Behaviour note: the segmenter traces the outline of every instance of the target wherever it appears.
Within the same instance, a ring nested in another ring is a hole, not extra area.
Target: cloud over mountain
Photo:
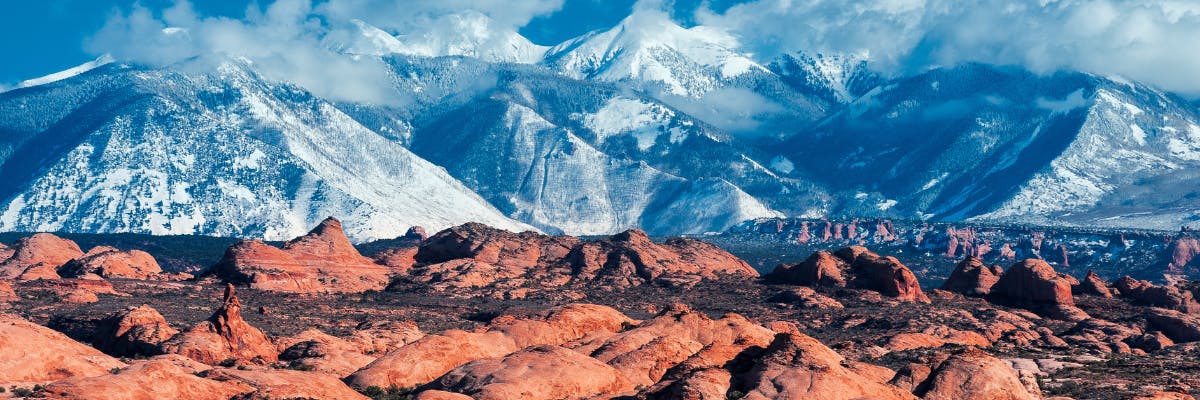
[[[1200,54],[1192,50],[1200,40],[1200,2],[1173,0],[985,0],[970,2],[950,0],[871,0],[852,2],[829,0],[760,0],[731,7],[722,13],[701,9],[696,12],[699,23],[725,28],[739,36],[742,43],[761,57],[794,51],[868,54],[877,69],[895,73],[916,72],[932,67],[971,62],[1020,65],[1041,73],[1070,68],[1105,75],[1119,75],[1190,95],[1200,95],[1200,81],[1193,72],[1200,69]]]

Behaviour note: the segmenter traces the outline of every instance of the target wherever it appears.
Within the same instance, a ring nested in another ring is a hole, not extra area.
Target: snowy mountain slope
[[[15,86],[18,88],[23,88],[35,86],[54,82],[69,78],[113,62],[113,58],[109,55],[105,54],[93,60],[71,68],[44,76],[27,80],[20,82]]]
[[[697,182],[662,171],[642,159],[612,155],[597,147],[594,136],[590,139],[546,119],[536,109],[542,102],[526,103],[538,88],[529,88],[514,82],[516,93],[497,91],[469,103],[418,129],[412,150],[433,162],[448,166],[449,171],[513,218],[549,231],[577,234],[607,234],[638,226],[657,234],[674,232],[697,233],[723,230],[742,220],[778,214],[735,186],[717,178],[710,179],[724,183]],[[543,107],[540,112],[553,115],[553,105]],[[660,222],[668,219],[680,223],[667,225]],[[625,137],[626,131],[610,132]]]
[[[591,32],[548,49],[542,65],[573,78],[620,84],[648,94],[705,122],[731,132],[742,134],[768,135],[816,120],[831,109],[831,103],[795,90],[769,69],[738,50],[739,45],[736,39],[721,30],[703,26],[683,28],[661,12],[639,10],[610,29]]]
[[[461,12],[442,16],[429,23],[427,30],[396,36],[362,21],[354,20],[348,29],[334,31],[325,37],[327,47],[349,54],[382,56],[395,54],[424,57],[461,56],[474,58],[489,62],[501,62],[530,64],[540,62],[548,47],[536,45],[515,31],[500,27],[486,15],[472,10],[466,10]]]
[[[2,230],[57,230],[91,232],[196,233],[284,239],[301,234],[326,216],[335,215],[346,221],[348,234],[356,240],[395,237],[414,224],[438,229],[470,220],[516,230],[528,227],[508,219],[441,169],[363,126],[330,104],[297,87],[267,83],[240,61],[200,59],[179,70],[212,72],[203,74],[185,74],[172,69],[150,70],[110,65],[72,79],[0,95],[0,108],[7,115],[20,112],[27,118],[2,121],[0,197],[4,203],[0,224]],[[69,107],[60,112],[32,113],[65,104]],[[74,104],[62,99],[81,99]]]
[[[472,102],[503,101],[530,109],[552,126],[565,129],[608,157],[628,162],[642,162],[662,172],[692,181],[710,178],[726,180],[775,209],[791,213],[820,213],[825,205],[822,191],[797,175],[793,177],[781,177],[764,166],[764,159],[755,149],[740,142],[734,136],[704,123],[681,111],[655,100],[607,83],[580,81],[562,77],[536,66],[509,65],[495,66],[489,70],[467,60],[430,59],[401,61],[393,58],[396,76],[415,77],[398,83],[399,88],[418,88],[417,97],[428,103],[413,120],[417,137],[426,136],[426,143],[436,143],[444,137],[457,135],[461,127],[448,128],[431,123],[429,118],[488,119],[481,124],[502,124],[502,113],[483,113],[468,111]],[[479,80],[487,80],[490,85],[474,85],[478,91],[473,98],[451,88]],[[456,93],[450,96],[425,96],[431,93]],[[418,146],[413,149],[423,156],[425,147]]]
[[[1126,84],[1084,74],[1065,72],[1043,77],[1016,68],[966,65],[895,80],[872,90],[820,124],[813,131],[797,135],[781,144],[790,160],[839,194],[835,213],[902,216],[952,220],[976,218],[1024,222],[1104,224],[1119,220],[1123,212],[1103,201],[1136,186],[1167,183],[1159,178],[1196,168],[1195,139],[1187,134],[1197,119],[1196,113],[1178,99],[1135,84]],[[1144,211],[1138,200],[1125,199],[1125,207]],[[1178,224],[1178,215],[1165,224],[1159,222],[1151,227],[1170,227]]]
[[[801,52],[786,54],[768,64],[768,69],[777,74],[792,87],[801,92],[822,99],[831,104],[847,104],[884,82],[883,78],[869,69],[866,56],[857,54],[819,54],[811,55]]]

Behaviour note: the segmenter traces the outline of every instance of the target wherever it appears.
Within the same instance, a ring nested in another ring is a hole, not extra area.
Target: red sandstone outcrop
[[[109,374],[111,369],[126,367],[124,363],[89,346],[76,342],[63,334],[10,314],[0,314],[0,386],[6,387],[16,384],[44,383],[74,377],[89,377]]]
[[[22,281],[40,279],[58,279],[57,268],[73,259],[83,256],[82,252],[77,244],[70,240],[64,239],[48,233],[39,233],[21,239],[14,245],[12,255],[0,263],[0,279],[14,279]]]
[[[1071,290],[1071,280],[1055,272],[1053,268],[1043,261],[1034,259],[1027,259],[1014,265],[1004,272],[992,289],[989,298],[1002,303],[1030,308],[1047,313],[1050,317],[1079,321],[1087,318],[1086,313],[1076,308]]]
[[[864,399],[917,399],[912,394],[892,385],[881,383],[859,374],[846,367],[842,357],[815,339],[801,334],[779,334],[758,360],[753,368],[742,377],[746,389],[744,399],[816,399],[839,400]]]
[[[523,348],[536,345],[559,345],[586,335],[607,332],[617,332],[632,321],[617,311],[603,306],[577,304],[557,308],[543,319],[517,319],[509,317],[497,317],[486,331],[478,332],[451,330],[435,335],[429,335],[385,355],[348,377],[347,381],[357,387],[415,387],[429,382],[457,367],[477,359],[501,357]]]
[[[108,354],[116,356],[151,355],[158,354],[160,345],[178,333],[176,329],[172,328],[158,311],[148,306],[144,305],[139,307],[131,307],[117,312],[105,318],[101,323],[94,344],[97,348]]]
[[[1033,400],[1039,398],[1029,392],[1019,378],[1017,372],[1005,362],[979,350],[970,348],[948,358],[933,369],[927,381],[920,386],[919,394],[925,400]]]
[[[240,314],[240,303],[234,292],[233,286],[227,286],[222,306],[208,319],[173,337],[161,345],[164,353],[179,354],[210,365],[215,365],[229,359],[259,363],[273,362],[277,360],[277,350],[264,333],[246,322]]]
[[[773,338],[774,332],[735,314],[727,314],[720,319],[714,320],[683,305],[676,304],[666,309],[654,318],[643,323],[636,328],[598,340],[584,341],[570,347],[589,355],[616,368],[633,384],[648,387],[660,381],[670,368],[682,363],[688,365],[719,366],[730,360],[739,350],[752,346],[765,347]]]
[[[335,376],[316,372],[287,370],[216,368],[201,374],[206,378],[218,381],[235,383],[255,388],[252,392],[243,397],[251,399],[312,399],[365,400],[369,398],[352,389]]]
[[[197,366],[191,366],[166,356],[137,362],[112,375],[106,375],[65,379],[46,386],[45,394],[49,398],[96,400],[147,400],[170,399],[226,400],[235,396],[252,392],[254,388],[235,382],[223,382],[196,376],[205,369]]]
[[[122,278],[148,280],[161,278],[163,271],[153,256],[143,251],[138,250],[124,251],[109,246],[96,246],[82,256],[67,262],[57,269],[61,276],[69,278],[77,278],[88,274],[92,274],[107,278]]]
[[[281,351],[279,359],[288,363],[293,367],[301,367],[341,377],[346,376],[360,369],[384,354],[420,339],[424,334],[411,322],[374,321],[361,324],[348,338],[333,337],[316,329],[310,329],[292,337],[278,340]]]
[[[1080,282],[1079,289],[1080,293],[1085,294],[1089,294],[1109,298],[1113,297],[1113,290],[1093,271],[1089,271],[1085,278]]]
[[[924,294],[914,274],[895,257],[882,257],[860,246],[854,246],[837,251],[836,255],[848,263],[853,274],[850,286],[874,291],[903,301],[930,302],[929,298]]]
[[[97,277],[92,279],[45,279],[22,283],[21,286],[25,292],[46,293],[65,303],[80,304],[98,302],[100,294],[120,296],[128,295],[117,291],[109,281]]]
[[[833,298],[817,293],[814,289],[807,287],[795,287],[784,291],[772,297],[770,301],[782,303],[788,303],[797,305],[804,308],[831,309],[840,309],[844,308],[843,304]]]
[[[755,277],[758,273],[743,261],[711,244],[689,239],[674,238],[660,244],[650,240],[643,231],[632,230],[593,242],[587,242],[568,236],[546,236],[531,232],[513,233],[473,223],[469,223],[442,231],[422,243],[414,257],[415,264],[403,278],[413,282],[426,283],[440,290],[487,287],[500,291],[531,287],[550,288],[572,285],[584,285],[613,288],[624,288],[651,283],[669,286],[688,287],[702,280],[727,275]]]
[[[990,293],[993,285],[998,281],[1003,272],[999,266],[986,266],[978,257],[968,256],[956,266],[947,280],[941,286],[942,290],[974,296],[984,296]]]
[[[1200,313],[1200,304],[1195,300],[1193,292],[1186,290],[1182,290],[1173,285],[1158,286],[1146,281],[1136,280],[1127,276],[1116,281],[1114,285],[1117,293],[1122,297],[1128,298],[1136,304],[1164,308],[1187,313]]]
[[[532,400],[579,399],[598,397],[608,397],[631,390],[635,387],[616,369],[592,357],[554,345],[540,345],[521,350],[503,357],[476,360],[454,369],[437,380],[434,387],[468,395],[478,400],[528,399]]]
[[[230,247],[221,261],[214,268],[214,273],[227,282],[238,284],[246,284],[255,289],[303,293],[327,293],[361,292],[368,290],[382,290],[389,283],[391,272],[388,268],[378,264],[360,254],[345,235],[340,221],[331,217],[323,221],[306,235],[287,242],[280,249],[255,240],[243,241]]]
[[[1150,326],[1160,331],[1174,342],[1180,343],[1200,341],[1200,317],[1186,314],[1177,311],[1151,307],[1146,310],[1146,319]]]
[[[5,301],[16,301],[20,299],[14,290],[11,283],[9,281],[0,279],[0,302]]]
[[[791,264],[781,264],[765,277],[768,281],[808,286],[821,286],[842,287],[846,286],[846,280],[842,275],[842,270],[845,266],[844,262],[831,253],[824,251],[819,251],[814,253],[803,262]]]

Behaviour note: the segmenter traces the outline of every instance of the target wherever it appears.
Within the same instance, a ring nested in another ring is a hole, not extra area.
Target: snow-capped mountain
[[[324,39],[330,48],[350,54],[380,56],[394,54],[424,57],[463,56],[491,62],[500,62],[532,64],[540,62],[548,47],[536,45],[514,30],[498,27],[495,21],[484,14],[471,10],[442,16],[427,24],[429,29],[423,31],[397,36],[359,20],[351,20],[352,26],[332,32]]]
[[[379,92],[395,98],[382,104],[326,99],[295,83],[271,80],[252,59],[210,54],[163,67],[136,66],[104,58],[0,93],[0,229],[212,234],[276,238],[294,237],[327,215],[339,216],[356,241],[397,236],[413,224],[435,229],[471,220],[514,230],[535,228],[552,233],[609,234],[633,227],[664,234],[719,232],[748,219],[782,216],[887,216],[939,220],[984,220],[1171,229],[1200,219],[1200,152],[1200,109],[1188,101],[1135,82],[1074,72],[1039,75],[1018,68],[968,64],[891,78],[874,72],[865,55],[795,52],[764,61],[740,50],[737,39],[712,27],[681,27],[661,13],[638,11],[613,28],[596,31],[551,47],[540,46],[472,11],[445,16],[427,32],[388,32],[359,21],[331,28],[319,41],[337,56],[381,67]]]
[[[1197,112],[1180,99],[1141,85],[1072,72],[1041,76],[1020,69],[973,64],[930,71],[916,76],[894,80],[867,93],[807,133],[799,134],[783,143],[787,157],[839,195],[839,211],[848,214],[882,214],[950,220],[985,219],[1053,224],[1111,225],[1164,228],[1176,227],[1196,218],[1187,187],[1197,167]]]
[[[638,10],[614,27],[588,33],[555,46],[547,51],[543,64],[549,68],[573,78],[621,84],[651,95],[710,124],[731,132],[742,134],[771,135],[817,119],[829,111],[833,105],[825,100],[805,93],[788,84],[779,76],[747,55],[738,51],[739,44],[734,37],[718,29],[702,26],[684,28],[673,21],[663,12]]]
[[[401,87],[419,87],[421,93],[461,93],[442,86],[450,81],[453,88],[488,77],[491,85],[472,97],[457,95],[428,98],[430,104],[414,122],[413,152],[446,167],[449,171],[513,218],[549,231],[576,234],[602,234],[640,226],[654,233],[682,232],[699,233],[723,230],[747,218],[779,215],[743,189],[768,194],[797,188],[795,184],[780,180],[736,147],[729,136],[659,102],[607,84],[576,81],[533,66],[507,65],[489,66],[462,59],[392,61],[396,76],[414,77],[397,84]],[[428,81],[419,77],[458,77]],[[669,220],[681,222],[670,226],[660,223]]]
[[[185,66],[152,70],[111,64],[57,83],[12,91],[0,95],[0,108],[5,116],[0,124],[0,196],[3,200],[0,229],[22,231],[142,232],[157,234],[212,234],[282,239],[300,235],[323,218],[332,214],[347,221],[347,233],[357,240],[396,237],[415,224],[437,229],[468,221],[481,221],[517,231],[528,227],[507,218],[443,170],[355,121],[332,105],[295,86],[267,83],[244,62],[228,59],[198,59]]]

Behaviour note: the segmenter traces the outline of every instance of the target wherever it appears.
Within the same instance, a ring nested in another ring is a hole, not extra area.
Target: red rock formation
[[[1168,272],[1176,274],[1184,274],[1184,268],[1190,264],[1200,252],[1200,239],[1185,236],[1181,236],[1172,241],[1168,248],[1171,255],[1171,260],[1167,266]]]
[[[1069,254],[1068,250],[1065,245],[1058,245],[1059,254],[1059,265],[1063,267],[1070,267]]]
[[[14,290],[10,282],[5,280],[0,280],[0,301],[17,301],[20,299]]]
[[[831,231],[832,227],[832,222],[825,220],[823,223],[821,242],[828,242],[832,239],[832,235]]]
[[[94,274],[106,278],[122,278],[148,280],[160,278],[163,271],[153,256],[143,251],[138,250],[124,251],[108,246],[98,246],[93,248],[81,257],[71,260],[58,269],[58,273],[64,277],[77,278],[89,274]]]
[[[1016,260],[1016,252],[1012,248],[1011,243],[1004,243],[999,252],[999,258],[1005,260]]]
[[[801,223],[801,230],[797,237],[797,243],[802,244],[808,244],[812,239],[811,235],[809,231],[809,222],[806,221]]]
[[[840,240],[844,239],[843,231],[844,225],[840,223],[833,224],[833,240]]]
[[[746,386],[746,399],[819,399],[834,400],[871,399],[885,400],[894,399],[917,399],[913,395],[894,386],[876,382],[847,368],[842,357],[813,338],[798,334],[779,334],[752,368],[742,379]]]
[[[481,332],[469,332],[458,330],[450,330],[437,335],[428,335],[406,346],[401,347],[376,360],[347,378],[348,382],[357,387],[414,387],[425,384],[457,367],[478,359],[500,357],[526,347],[537,345],[559,345],[591,333],[616,332],[632,321],[612,308],[592,305],[570,305],[553,310],[545,319],[518,319],[502,317],[496,319],[488,330]]]
[[[34,280],[39,279],[59,279],[56,271],[58,267],[75,258],[81,257],[83,253],[77,244],[72,241],[47,233],[39,233],[21,239],[15,244],[13,254],[7,259],[0,263],[0,279]]]
[[[922,291],[914,274],[894,257],[882,257],[861,246],[853,246],[836,251],[835,255],[850,265],[850,270],[853,276],[849,283],[850,287],[870,290],[905,301],[930,302],[928,298]]]
[[[771,281],[790,284],[809,286],[823,286],[842,287],[846,286],[846,280],[841,273],[845,263],[831,253],[824,251],[819,251],[812,254],[809,258],[802,262],[793,264],[781,264],[765,277]]]
[[[282,250],[258,241],[242,241],[230,247],[214,269],[215,274],[227,282],[238,284],[248,284],[255,289],[301,293],[348,292],[360,292],[368,290],[381,290],[389,283],[391,271],[363,256],[356,250],[345,235],[340,222],[333,218],[327,218],[308,234],[285,243]]]
[[[428,235],[424,227],[420,226],[413,226],[408,229],[402,238],[411,240],[422,241],[428,238]]]
[[[1027,259],[1014,265],[1004,272],[993,288],[988,298],[1004,303],[1022,306],[1033,307],[1037,310],[1046,312],[1052,317],[1073,320],[1081,320],[1087,318],[1086,314],[1074,306],[1070,280],[1055,272],[1053,268],[1044,261],[1033,259]]]
[[[1040,398],[1040,394],[1036,396],[1030,393],[1018,377],[1018,373],[1006,363],[980,350],[969,349],[952,356],[936,367],[918,392],[924,400],[1032,400]]]
[[[633,385],[614,368],[586,355],[557,346],[549,345],[540,345],[521,350],[503,357],[476,360],[454,369],[437,380],[435,387],[469,395],[478,400],[528,399],[532,400],[579,399],[600,397],[607,398],[633,389]]]
[[[1200,341],[1200,317],[1193,316],[1176,311],[1151,307],[1146,310],[1146,319],[1150,326],[1160,331],[1174,342],[1183,343]]]
[[[159,353],[159,345],[179,332],[172,328],[158,311],[148,306],[144,305],[139,307],[131,307],[117,312],[105,318],[101,323],[94,345],[105,353],[116,356],[154,355]]]
[[[254,388],[253,392],[245,395],[246,398],[257,399],[328,399],[365,400],[370,399],[352,389],[335,376],[317,372],[286,370],[240,369],[221,368],[207,371],[202,376],[218,381],[236,383]]]
[[[1172,285],[1158,286],[1146,281],[1136,280],[1127,276],[1118,280],[1114,286],[1118,294],[1122,297],[1130,299],[1136,304],[1157,307],[1174,310],[1186,313],[1200,313],[1200,304],[1195,300],[1193,292],[1186,290],[1182,290]]]
[[[755,277],[758,273],[743,261],[713,245],[690,239],[674,238],[660,244],[650,240],[644,232],[633,230],[592,242],[584,242],[568,236],[551,237],[530,232],[514,233],[472,223],[441,231],[423,243],[413,258],[417,264],[403,277],[411,281],[431,284],[435,289],[488,287],[498,292],[522,288],[546,289],[568,285],[585,285],[622,288],[652,283],[662,285],[687,287],[703,279],[711,279],[726,275]]]
[[[125,364],[91,347],[75,341],[61,333],[33,323],[12,314],[0,314],[0,384],[6,385],[44,383],[74,377],[84,377],[106,375],[114,368],[123,368]]]
[[[683,363],[694,366],[698,363],[710,366],[719,366],[730,360],[739,350],[752,346],[766,346],[772,340],[773,332],[748,320],[740,315],[728,314],[716,321],[681,304],[674,304],[652,319],[635,328],[597,341],[581,344],[573,348],[617,368],[632,384],[648,387],[660,381],[672,366]]]
[[[941,286],[942,290],[974,296],[984,296],[990,293],[992,287],[999,279],[1003,272],[999,266],[986,266],[978,257],[968,256],[956,266],[947,280]]]
[[[203,378],[195,375],[203,370],[171,358],[156,358],[150,360],[137,362],[113,375],[78,377],[59,381],[46,386],[45,394],[49,398],[101,400],[119,399],[138,400],[178,399],[219,400],[227,400],[235,396],[252,392],[254,388],[234,382],[224,382]]]
[[[173,337],[161,346],[165,353],[182,355],[203,363],[215,365],[229,359],[259,363],[273,362],[277,360],[277,350],[264,333],[243,320],[240,313],[240,303],[234,292],[233,286],[229,284],[226,288],[222,306],[208,319]]]
[[[1107,283],[1102,280],[1094,271],[1089,271],[1085,278],[1079,286],[1081,293],[1095,295],[1107,298],[1113,297],[1113,290],[1108,287]]]

